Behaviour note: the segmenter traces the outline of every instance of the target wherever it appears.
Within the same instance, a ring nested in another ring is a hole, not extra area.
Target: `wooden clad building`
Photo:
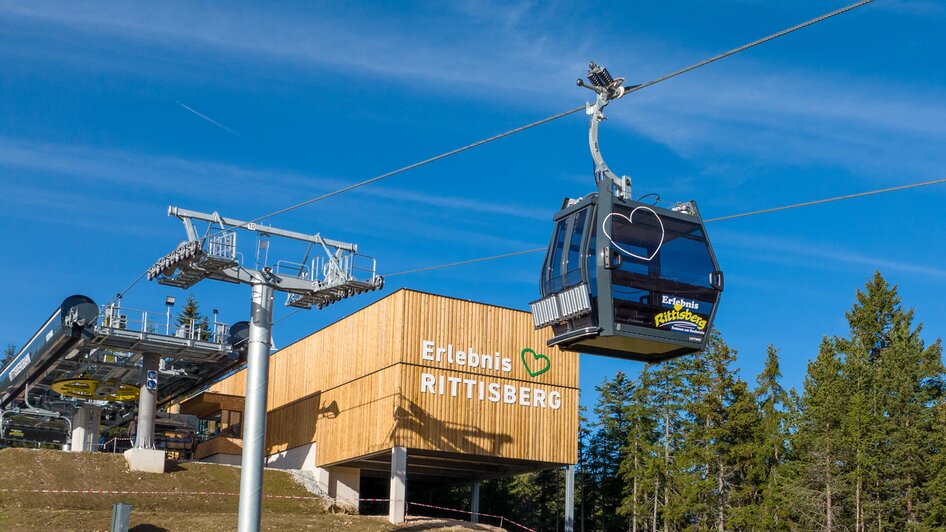
[[[577,462],[578,416],[578,355],[546,347],[550,329],[534,330],[530,313],[403,289],[271,355],[266,442],[269,466],[316,470],[325,491],[356,505],[363,478],[388,478],[397,467],[397,450],[407,453],[407,481],[477,480],[571,464]],[[204,393],[183,403],[180,410],[214,423],[220,435],[199,445],[197,457],[231,464],[239,459],[239,428],[246,377],[242,371],[218,383]]]

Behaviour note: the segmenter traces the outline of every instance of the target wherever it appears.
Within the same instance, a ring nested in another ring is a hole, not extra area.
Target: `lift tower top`
[[[313,306],[321,308],[345,298],[382,288],[384,279],[377,274],[374,259],[357,253],[357,245],[324,238],[318,233],[310,235],[220,216],[217,212],[209,214],[169,206],[168,215],[182,219],[187,237],[177,248],[157,261],[147,272],[148,279],[167,285],[186,289],[207,278],[235,283],[253,284],[257,282],[272,284],[276,290],[288,293],[286,305],[307,309]],[[280,260],[272,266],[268,265],[269,238],[274,236],[307,243],[308,247],[300,263]],[[237,229],[258,233],[258,241],[255,268],[249,268],[237,250]],[[195,222],[208,222],[204,236],[198,235]],[[319,257],[311,257],[314,247]]]

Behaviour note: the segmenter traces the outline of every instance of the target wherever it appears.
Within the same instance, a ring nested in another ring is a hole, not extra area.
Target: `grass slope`
[[[70,494],[33,493],[14,491],[0,491],[0,531],[39,530],[85,531],[110,529],[112,504],[122,502],[133,504],[131,526],[137,532],[191,530],[212,531],[235,531],[237,523],[238,496],[185,495],[184,492],[204,491],[238,493],[240,468],[190,462],[175,464],[166,475],[129,471],[123,456],[104,453],[71,453],[56,451],[6,448],[0,450],[0,490],[56,489],[80,490],[158,491],[172,494],[159,496],[141,495]],[[441,521],[414,522],[397,528],[376,517],[327,514],[320,500],[263,499],[262,530],[342,530],[354,532],[488,529],[484,527],[469,528],[458,521],[452,525]],[[286,472],[266,469],[264,477],[264,493],[268,495],[312,496]]]
[[[132,504],[132,526],[138,531],[173,530],[235,530],[237,521],[238,496],[185,495],[186,492],[205,491],[240,493],[240,468],[190,462],[172,466],[166,475],[129,471],[123,456],[103,453],[78,453],[25,449],[1,449],[0,454],[0,489],[58,489],[81,490],[154,491],[172,493],[160,496],[140,495],[64,494],[0,491],[0,530],[106,530],[110,529],[112,503],[123,502]],[[379,518],[326,514],[321,501],[263,498],[263,530],[327,530],[380,531],[394,528]],[[285,495],[312,496],[285,471],[266,470],[263,480],[263,492],[269,495]]]

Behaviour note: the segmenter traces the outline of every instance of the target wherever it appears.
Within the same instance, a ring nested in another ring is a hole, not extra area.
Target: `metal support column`
[[[252,298],[248,348],[245,405],[243,421],[243,441],[238,526],[238,532],[254,532],[259,530],[261,521],[262,486],[265,446],[265,431],[267,407],[268,372],[273,311],[273,287],[257,279],[252,285]]]
[[[574,532],[574,491],[575,469],[575,465],[569,465],[566,467],[565,482],[565,504],[564,513],[565,517],[564,532]]]
[[[480,499],[480,490],[481,482],[478,480],[474,480],[472,486],[471,513],[471,522],[475,523],[479,523]]]
[[[138,407],[137,421],[134,448],[154,449],[154,433],[157,397],[157,379],[149,379],[149,371],[152,377],[156,377],[160,362],[160,355],[153,353],[144,353],[142,357],[141,378],[141,384]],[[149,380],[153,380],[155,384],[149,384]]]
[[[391,466],[391,476],[389,500],[389,521],[393,524],[399,524],[405,522],[406,510],[406,488],[407,466],[407,451],[406,447],[395,447],[392,449]]]

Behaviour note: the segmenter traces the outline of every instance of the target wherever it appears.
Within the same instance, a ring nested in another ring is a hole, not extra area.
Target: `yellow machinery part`
[[[133,401],[139,399],[140,388],[127,384],[107,381],[101,383],[96,389],[95,394],[97,399],[111,401]]]
[[[107,401],[133,401],[139,398],[139,389],[132,385],[108,381],[103,382],[96,379],[84,378],[72,378],[55,381],[51,386],[52,390],[65,396],[70,397]]]
[[[56,381],[51,385],[51,389],[56,392],[68,397],[85,398],[90,399],[95,398],[95,391],[101,381],[95,379],[83,378],[74,378],[70,379],[64,379]]]

